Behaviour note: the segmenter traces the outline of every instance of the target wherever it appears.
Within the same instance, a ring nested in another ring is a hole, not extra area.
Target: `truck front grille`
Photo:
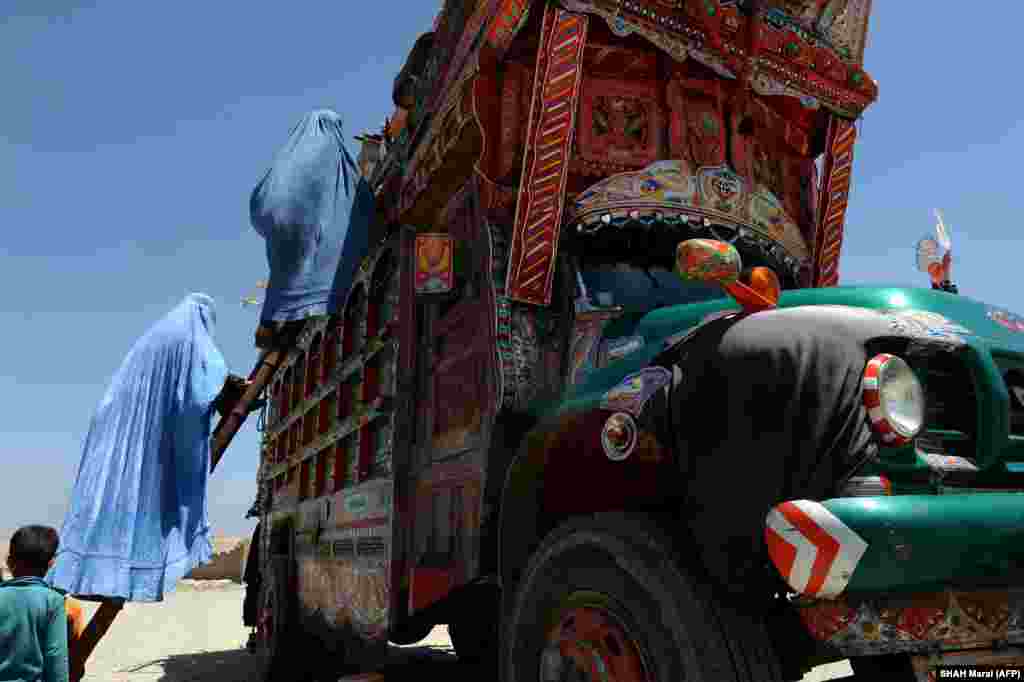
[[[976,458],[977,414],[975,386],[969,370],[959,357],[952,354],[938,353],[913,364],[923,384],[926,398],[925,426],[917,442],[918,447],[926,452],[936,451],[936,454],[953,455],[973,460]]]
[[[1017,396],[1013,385],[1009,386],[1010,394],[1009,433],[1013,436],[1024,437],[1024,381],[1015,388],[1022,394]]]
[[[1009,397],[1009,432],[1011,436],[1024,437],[1024,360],[1016,360],[998,355],[994,358],[1004,380]]]

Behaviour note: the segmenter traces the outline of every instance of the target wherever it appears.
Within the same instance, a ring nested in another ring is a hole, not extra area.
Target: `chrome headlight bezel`
[[[913,370],[903,359],[891,354],[883,353],[873,357],[866,365],[863,380],[863,397],[872,429],[884,446],[896,447],[908,444],[921,432],[924,426],[926,402],[923,387]]]

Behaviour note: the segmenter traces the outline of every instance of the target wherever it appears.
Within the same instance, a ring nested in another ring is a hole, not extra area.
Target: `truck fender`
[[[509,468],[502,493],[499,527],[498,565],[503,589],[514,584],[532,552],[546,534],[562,520],[574,515],[612,511],[656,511],[671,506],[681,487],[677,485],[678,473],[667,450],[650,433],[638,428],[636,445],[626,458],[614,461],[607,455],[602,444],[601,432],[613,411],[593,409],[587,411],[560,415],[539,425],[527,434]]]

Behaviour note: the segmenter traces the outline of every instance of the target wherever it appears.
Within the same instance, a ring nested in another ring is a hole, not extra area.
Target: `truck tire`
[[[276,682],[289,679],[294,676],[295,646],[299,640],[295,635],[296,613],[294,599],[289,588],[288,570],[289,560],[285,558],[275,558],[266,563],[262,579],[259,620],[260,633],[267,653],[267,661],[264,678],[265,682]]]
[[[495,677],[499,638],[500,608],[500,591],[495,585],[493,588],[480,585],[461,594],[449,616],[448,633],[453,647],[460,661],[480,666],[488,666],[489,677]]]
[[[261,606],[265,617],[261,625],[265,630],[264,638],[268,655],[263,682],[334,682],[340,675],[354,672],[345,662],[343,655],[338,655],[317,644],[317,640],[304,629],[300,620],[290,574],[291,560],[283,557],[276,557],[267,564],[263,578]]]
[[[448,629],[451,642],[457,656],[460,661],[476,665],[481,665],[494,662],[497,651],[498,629],[493,617],[488,624],[483,622],[477,623],[468,619],[462,619],[449,624]]]
[[[717,602],[708,587],[694,579],[666,534],[648,519],[616,514],[572,518],[551,532],[531,558],[506,606],[501,647],[502,682],[556,682],[610,679],[619,682],[779,682],[783,676],[762,619]]]
[[[397,627],[390,630],[388,639],[392,643],[397,645],[404,646],[415,644],[426,638],[430,633],[435,625],[432,622],[414,621],[403,623]]]

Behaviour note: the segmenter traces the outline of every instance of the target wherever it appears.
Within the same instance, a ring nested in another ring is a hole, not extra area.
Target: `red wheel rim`
[[[548,632],[547,647],[543,654],[540,673],[540,682],[559,682],[572,679],[593,682],[654,682],[647,671],[640,648],[623,623],[605,608],[594,606],[576,606],[560,611],[557,624]]]

